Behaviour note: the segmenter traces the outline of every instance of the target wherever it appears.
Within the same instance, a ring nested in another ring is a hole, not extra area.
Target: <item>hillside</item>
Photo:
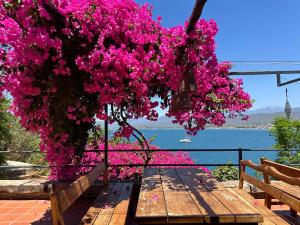
[[[247,112],[250,117],[249,121],[244,121],[239,117],[232,119],[228,118],[226,122],[222,127],[251,128],[261,128],[268,127],[271,123],[274,118],[278,116],[285,116],[283,108],[276,107],[276,108],[267,107],[265,108],[251,111]],[[130,124],[139,129],[144,128],[152,129],[167,128],[180,128],[180,126],[172,123],[172,119],[164,116],[162,116],[155,122],[149,121],[145,119],[135,120],[130,121]],[[292,108],[292,117],[295,119],[300,119],[300,108]]]

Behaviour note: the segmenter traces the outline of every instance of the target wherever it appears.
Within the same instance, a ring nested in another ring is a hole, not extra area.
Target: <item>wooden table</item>
[[[252,205],[244,199],[233,190],[225,187],[200,169],[152,169],[145,169],[143,177],[139,199],[136,214],[136,221],[140,224],[167,224],[178,223],[182,224],[197,223],[208,223],[212,224],[233,223],[239,224],[240,223],[257,224],[263,221],[263,217],[259,211]]]

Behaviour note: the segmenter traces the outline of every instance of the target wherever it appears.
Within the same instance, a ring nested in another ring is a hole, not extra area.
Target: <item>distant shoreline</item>
[[[270,128],[264,127],[207,127],[209,128],[205,128],[205,130],[267,130]],[[172,127],[162,127],[158,128],[150,127],[135,127],[136,129],[143,130],[184,130],[184,128],[178,127],[170,128]],[[111,131],[116,129],[109,129]]]

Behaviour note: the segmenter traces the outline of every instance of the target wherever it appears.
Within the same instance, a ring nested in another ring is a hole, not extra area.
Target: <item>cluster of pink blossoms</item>
[[[140,177],[143,171],[143,167],[131,167],[127,166],[121,167],[114,167],[113,165],[145,164],[146,159],[146,155],[139,144],[135,143],[128,144],[126,143],[116,144],[110,143],[108,152],[109,172],[109,178],[126,179],[131,179]],[[189,164],[193,166],[194,162],[191,158],[188,153],[184,152],[171,152],[161,151],[155,146],[150,146],[150,150],[158,150],[151,152],[152,156],[150,161],[148,163],[149,165],[154,164],[158,165],[167,164]],[[104,162],[104,145],[100,143],[97,149],[101,151],[99,152],[88,151],[96,148],[93,146],[87,146],[87,152],[84,153],[81,163],[84,165],[95,165],[100,162]],[[84,173],[90,170],[89,166],[79,169],[79,173]],[[202,170],[210,174],[210,172],[206,167],[201,167]],[[128,150],[128,152],[116,152],[110,150]],[[129,150],[139,150],[134,152]]]
[[[172,101],[172,94],[178,89],[187,65],[191,67],[198,88],[193,98],[191,111],[167,112],[167,116],[174,116],[174,122],[182,125],[190,132],[194,134],[209,124],[222,125],[225,121],[225,116],[236,116],[251,107],[251,98],[242,90],[242,81],[228,78],[229,63],[218,63],[215,53],[215,38],[217,27],[215,22],[202,20],[197,23],[195,31],[187,36],[184,25],[169,29],[163,28],[159,22],[152,19],[151,7],[147,5],[140,6],[132,0],[24,0],[20,1],[6,0],[0,3],[0,59],[1,81],[0,88],[9,92],[13,98],[12,110],[20,119],[22,125],[32,131],[40,134],[42,140],[41,150],[47,153],[47,159],[52,166],[62,166],[79,163],[87,142],[88,131],[95,125],[95,119],[108,120],[112,123],[118,118],[123,117],[135,119],[145,117],[150,120],[156,120],[158,116],[156,107],[169,108]],[[55,172],[58,180],[69,176],[63,168]],[[178,48],[183,48],[186,62],[178,62]],[[120,134],[127,136],[132,132],[131,127],[124,125]],[[113,109],[108,117],[105,113],[104,107],[108,103]],[[160,103],[154,99],[161,99]]]

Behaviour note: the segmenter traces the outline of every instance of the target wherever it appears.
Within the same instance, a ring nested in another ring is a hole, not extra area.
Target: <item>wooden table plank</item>
[[[168,191],[163,194],[165,194],[165,198],[167,210],[168,218],[168,223],[203,223],[203,216],[201,212],[199,210],[195,203],[187,192],[181,192],[183,193],[177,192],[170,192]]]
[[[267,218],[275,224],[278,225],[290,225],[290,223],[289,223],[280,217],[278,216],[270,216]]]
[[[235,218],[229,210],[222,204],[218,201],[212,193],[208,192],[206,188],[203,186],[203,182],[193,173],[188,169],[176,169],[177,173],[188,190],[189,193],[195,202],[197,206],[203,215],[205,223],[228,223],[235,222]]]
[[[167,222],[167,214],[165,202],[163,192],[155,192],[143,191],[145,192],[140,192],[140,194],[137,207],[136,216],[136,220],[137,220],[139,224],[166,224]]]
[[[204,179],[203,178],[199,178],[199,176],[195,175],[190,169],[184,168],[177,168],[176,171],[180,178],[182,182],[185,186],[187,189],[191,189],[199,191],[207,191],[207,189],[204,183]]]
[[[262,215],[249,203],[239,197],[237,193],[229,191],[222,185],[203,171],[199,169],[167,169],[158,169],[145,170],[145,176],[142,181],[142,185],[137,207],[136,218],[138,223],[153,224],[158,223],[163,224],[170,223],[168,224],[177,223],[185,224],[192,223],[208,223],[212,224],[219,223],[262,223],[263,219]],[[272,224],[272,220],[266,220],[265,224]]]
[[[147,223],[148,224],[158,224],[156,223],[167,224],[167,214],[164,196],[162,186],[160,174],[160,170],[155,168],[148,168],[144,170],[144,172],[141,187],[137,208],[136,215],[136,220],[141,224]]]
[[[204,187],[208,190],[225,190],[226,188],[223,184],[219,182],[213,177],[212,176],[201,169],[197,168],[190,168],[190,171],[196,175],[200,180],[200,182],[202,182]]]
[[[274,224],[271,220],[267,219],[269,218],[264,216],[263,218],[263,222],[259,223],[259,225],[276,225],[278,224]]]
[[[173,169],[165,168],[167,169],[160,169],[161,179],[162,187],[164,192],[168,191],[181,192],[186,189],[185,188],[185,187],[178,176],[175,170]]]
[[[212,193],[224,206],[228,208],[235,217],[235,219],[237,223],[256,223],[263,222],[263,218],[259,211],[254,208],[249,206],[249,205],[244,202],[238,197],[227,190],[213,190]]]
[[[174,169],[161,169],[161,175],[162,185],[164,193],[168,217],[168,223],[203,223],[203,216],[194,201],[189,194],[186,189],[181,180]]]
[[[144,170],[143,177],[141,185],[141,190],[139,191],[143,192],[145,191],[156,192],[161,191],[162,193],[162,186],[160,176],[160,172],[158,168],[148,168]]]
[[[263,225],[268,224],[284,225],[288,225],[290,223],[288,223],[283,219],[279,216],[277,215],[271,210],[262,205],[256,203],[257,200],[255,199],[250,195],[243,189],[235,188],[230,188],[232,189],[228,189],[228,191],[234,192],[238,194],[242,200],[247,202],[257,209],[259,212],[263,214],[264,218]]]
[[[116,214],[114,213],[111,217],[111,219],[109,223],[109,225],[118,225],[122,224],[121,225],[125,224],[124,221],[126,221],[127,214],[125,213],[120,213]]]
[[[273,216],[275,214],[271,210],[266,207],[262,205],[257,204],[257,200],[253,198],[250,194],[248,194],[246,190],[237,188],[232,188],[228,190],[231,191],[232,191],[239,195],[242,200],[244,200],[250,204],[263,214],[263,215],[267,217],[269,216]]]

